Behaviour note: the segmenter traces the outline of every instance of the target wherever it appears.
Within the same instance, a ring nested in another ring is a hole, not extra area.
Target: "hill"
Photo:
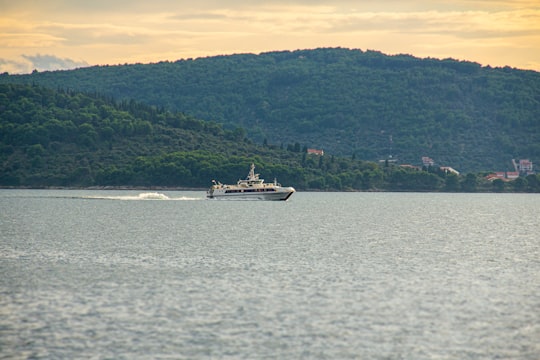
[[[0,83],[38,84],[54,89],[71,89],[97,93],[127,101],[132,99],[163,109],[182,112],[198,118],[222,123],[225,129],[244,128],[249,138],[258,143],[275,144],[299,143],[304,146],[324,149],[326,153],[377,161],[392,156],[401,162],[419,165],[421,156],[430,156],[439,165],[451,166],[463,172],[487,170],[511,170],[511,158],[529,158],[537,164],[540,160],[540,73],[507,68],[482,67],[475,63],[451,60],[420,59],[407,55],[388,56],[378,52],[336,48],[222,56],[147,64],[90,67],[75,70],[0,76]]]
[[[181,187],[208,187],[212,178],[231,183],[246,174],[252,161],[256,164],[257,170],[266,176],[277,177],[284,183],[294,184],[300,189],[310,188],[321,189],[342,189],[343,185],[336,175],[353,176],[357,184],[350,181],[344,186],[368,189],[383,183],[370,181],[362,186],[362,177],[382,179],[380,170],[376,165],[360,161],[344,160],[323,166],[319,159],[307,158],[297,144],[288,146],[289,150],[257,145],[246,138],[244,129],[224,130],[219,124],[203,121],[183,114],[157,110],[153,107],[133,101],[116,102],[109,98],[70,91],[57,91],[33,85],[12,85],[0,85],[0,186],[29,187],[61,186],[76,187],[102,186]]]
[[[500,180],[489,182],[480,174],[469,174],[460,177],[434,167],[421,170],[409,167],[400,167],[387,162],[383,165],[352,158],[311,155],[297,143],[281,147],[269,145],[258,145],[246,138],[244,129],[224,130],[220,124],[203,121],[181,113],[165,111],[132,100],[117,102],[110,98],[71,91],[57,91],[33,85],[0,85],[0,187],[90,187],[94,186],[206,188],[212,178],[229,184],[245,173],[250,163],[255,163],[259,172],[270,178],[278,177],[284,184],[294,185],[298,190],[373,190],[420,191],[540,191],[540,175],[530,175],[507,184]]]

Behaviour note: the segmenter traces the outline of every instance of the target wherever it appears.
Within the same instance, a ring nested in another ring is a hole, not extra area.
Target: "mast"
[[[248,175],[247,180],[259,180],[259,174],[255,174],[254,170],[255,168],[254,162],[253,164],[252,162],[250,169],[250,171]]]

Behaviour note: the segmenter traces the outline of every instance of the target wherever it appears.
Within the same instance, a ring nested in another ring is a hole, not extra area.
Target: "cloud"
[[[86,62],[58,58],[59,54],[72,58],[83,58],[91,64],[114,64],[140,62],[148,62],[243,52],[257,53],[278,50],[321,47],[344,47],[380,50],[386,54],[409,53],[422,57],[456,57],[493,65],[534,66],[540,62],[540,8],[535,0],[373,0],[366,1],[342,0],[277,0],[266,2],[255,0],[155,0],[151,2],[134,0],[52,0],[45,2],[30,0],[0,1],[0,47],[4,61],[0,63],[0,68],[11,73],[17,68],[23,72],[56,69],[63,65],[67,68],[86,66]],[[51,53],[56,55],[19,55]]]
[[[76,68],[89,66],[88,62],[82,61],[78,61],[67,58],[60,58],[53,55],[42,55],[39,54],[35,55],[22,55],[22,57],[31,63],[32,67],[40,71],[50,71],[64,69],[72,69]]]
[[[45,55],[37,54],[35,55],[22,55],[18,58],[14,59],[0,59],[0,73],[8,72],[9,73],[28,73],[34,70],[43,71],[64,70],[90,66],[86,61],[78,61],[67,58],[62,58],[52,55]]]

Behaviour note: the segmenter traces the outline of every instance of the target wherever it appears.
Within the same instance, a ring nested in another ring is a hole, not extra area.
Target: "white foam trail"
[[[141,193],[137,195],[113,196],[104,196],[100,195],[92,196],[85,196],[82,198],[91,199],[119,200],[132,200],[130,201],[137,200],[161,200],[184,201],[188,201],[203,200],[204,198],[181,196],[183,197],[170,197],[164,194],[156,192],[150,192],[146,193]]]
[[[178,198],[171,198],[170,200],[190,201],[194,201],[205,200],[205,198],[203,197],[180,197]]]
[[[170,198],[164,194],[155,192],[151,192],[149,193],[142,193],[138,195],[138,198],[144,200],[170,200]]]

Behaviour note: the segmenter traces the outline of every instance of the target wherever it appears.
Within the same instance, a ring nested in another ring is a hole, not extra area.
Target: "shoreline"
[[[206,188],[178,187],[174,187],[152,186],[148,187],[142,186],[91,186],[87,187],[53,186],[49,186],[35,187],[31,186],[27,187],[15,186],[0,186],[0,190],[108,190],[128,190],[149,191],[153,191],[157,190],[164,191],[206,191]]]
[[[43,186],[39,187],[31,186],[0,186],[0,190],[87,190],[91,191],[95,190],[104,191],[197,191],[206,192],[209,188],[185,187],[148,186],[91,186],[87,187],[67,186]],[[473,192],[455,191],[403,190],[387,190],[381,189],[359,190],[333,190],[311,189],[295,190],[298,192],[326,192],[330,193],[334,192],[347,193],[433,193],[466,194],[535,194],[535,192],[531,192],[523,191],[519,192],[515,191],[503,191],[501,192],[484,190],[478,190]]]

